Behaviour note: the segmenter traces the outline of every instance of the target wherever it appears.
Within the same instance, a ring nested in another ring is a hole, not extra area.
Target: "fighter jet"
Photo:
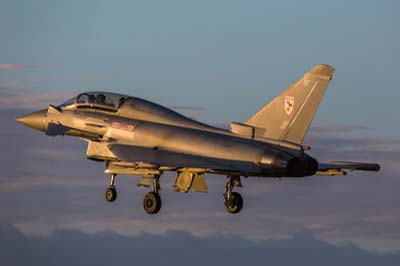
[[[223,175],[227,180],[223,195],[225,209],[229,213],[239,213],[243,206],[243,197],[232,189],[242,186],[241,177],[258,177],[297,178],[316,175],[346,175],[348,170],[380,171],[380,164],[340,161],[321,163],[306,153],[311,148],[302,144],[319,104],[334,73],[334,68],[328,65],[317,65],[273,100],[244,122],[232,122],[228,130],[201,123],[158,104],[132,96],[106,92],[84,92],[58,106],[50,105],[45,109],[17,118],[18,122],[52,136],[66,135],[78,137],[87,142],[87,159],[105,162],[105,173],[110,174],[109,185],[105,192],[105,199],[110,202],[117,200],[117,191],[115,185],[116,176],[122,174],[142,176],[137,186],[152,188],[143,198],[143,208],[149,214],[157,213],[161,210],[160,178],[165,171],[176,171],[176,179],[173,187],[176,192],[187,192],[191,190],[199,192],[208,192],[204,173]]]

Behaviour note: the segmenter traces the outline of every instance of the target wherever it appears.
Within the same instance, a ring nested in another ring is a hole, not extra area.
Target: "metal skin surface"
[[[57,107],[51,105],[46,109],[15,119],[20,123],[44,132],[49,136],[67,135],[80,137],[89,143],[87,155],[89,159],[105,161],[106,173],[110,173],[110,186],[105,197],[110,201],[116,200],[114,182],[116,174],[135,174],[144,175],[139,185],[149,187],[149,180],[153,179],[152,192],[157,196],[146,196],[145,211],[152,215],[161,208],[161,199],[158,195],[159,187],[158,179],[164,171],[178,171],[175,190],[187,192],[195,182],[197,191],[207,191],[204,179],[204,173],[224,174],[229,178],[224,192],[225,206],[228,212],[235,213],[241,210],[243,201],[237,192],[233,198],[232,187],[241,186],[240,176],[277,177],[302,177],[317,174],[345,174],[344,169],[375,171],[379,170],[379,165],[375,164],[349,162],[337,162],[319,167],[317,160],[306,154],[307,147],[301,144],[335,69],[327,65],[317,65],[270,103],[264,107],[245,123],[232,123],[230,131],[214,127],[198,122],[160,105],[134,97],[104,92],[86,92]]]

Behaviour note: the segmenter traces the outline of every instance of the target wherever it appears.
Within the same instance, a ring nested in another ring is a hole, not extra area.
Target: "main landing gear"
[[[228,176],[228,178],[223,196],[224,198],[224,205],[227,212],[233,214],[239,213],[243,207],[243,198],[238,192],[234,192],[233,189],[235,187],[242,187],[240,179],[240,176]],[[151,192],[146,193],[143,199],[143,207],[146,213],[151,214],[155,214],[159,212],[162,205],[162,201],[159,192],[161,189],[159,179],[161,175],[154,175],[149,178],[152,178],[152,182],[151,186],[152,188]],[[109,186],[105,192],[105,197],[107,201],[112,202],[116,200],[117,196],[117,192],[114,184],[115,182],[116,174],[111,174],[110,177]],[[146,186],[149,187],[151,182],[150,179]]]
[[[243,200],[242,196],[238,193],[237,192],[233,192],[233,187],[241,187],[240,177],[238,176],[228,176],[228,180],[225,188],[224,197],[224,204],[225,208],[228,213],[235,214],[240,212],[243,206]]]
[[[157,175],[153,177],[152,191],[145,194],[143,201],[143,207],[147,214],[155,214],[159,212],[161,208],[162,203],[161,198],[159,194],[159,192],[161,189],[159,179],[160,177],[161,176]],[[109,186],[106,190],[105,193],[105,197],[108,202],[112,202],[116,200],[117,196],[117,192],[114,184],[115,180],[116,174],[111,174],[110,177]]]
[[[147,214],[155,214],[159,212],[161,208],[162,203],[161,198],[159,194],[160,189],[161,190],[160,186],[159,179],[160,176],[155,176],[153,180],[152,189],[152,191],[145,194],[143,201],[143,207]]]

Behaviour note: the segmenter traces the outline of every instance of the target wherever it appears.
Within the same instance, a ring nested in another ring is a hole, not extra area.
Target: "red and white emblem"
[[[285,111],[287,115],[290,115],[292,112],[294,108],[294,104],[295,98],[294,96],[285,96]]]

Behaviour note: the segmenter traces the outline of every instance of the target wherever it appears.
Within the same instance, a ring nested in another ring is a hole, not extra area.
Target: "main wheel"
[[[235,192],[231,192],[231,195],[229,200],[226,199],[224,204],[225,206],[226,211],[230,213],[235,214],[240,212],[243,206],[243,199],[241,195],[239,193]]]
[[[105,193],[105,197],[107,201],[111,202],[115,201],[115,200],[117,197],[117,192],[115,188],[116,187],[110,187],[106,189]]]
[[[143,200],[143,207],[145,211],[149,214],[153,214],[158,213],[161,208],[161,204],[162,204],[161,198],[158,194],[153,192],[150,192],[146,194]]]

